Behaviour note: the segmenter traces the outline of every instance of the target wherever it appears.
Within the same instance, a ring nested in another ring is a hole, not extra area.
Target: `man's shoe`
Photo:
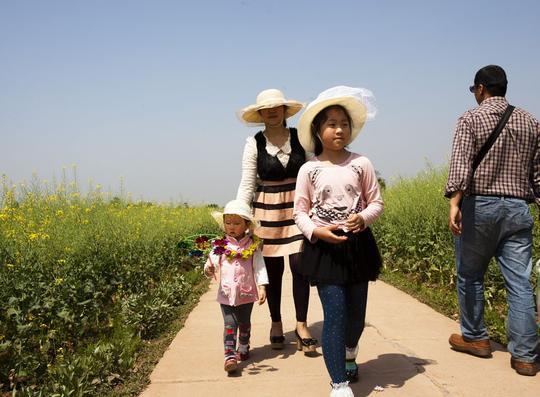
[[[449,339],[449,342],[452,348],[457,351],[467,353],[475,356],[484,358],[488,358],[492,356],[490,343],[488,339],[473,341],[465,339],[462,335],[456,334],[452,334]]]
[[[538,367],[536,363],[532,362],[526,362],[515,359],[512,357],[510,362],[511,364],[511,368],[515,370],[518,374],[526,376],[535,376],[538,371]]]

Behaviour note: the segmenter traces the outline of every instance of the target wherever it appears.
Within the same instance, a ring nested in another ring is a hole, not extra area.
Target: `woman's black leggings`
[[[281,313],[280,309],[281,305],[282,283],[282,279],[284,271],[284,257],[264,257],[269,280],[269,284],[267,287],[267,298],[272,321],[277,322],[281,321]],[[293,278],[293,296],[296,314],[296,320],[299,322],[306,322],[308,309],[310,288],[308,279],[304,277],[296,272],[300,255],[301,254],[297,253],[289,256],[290,267]]]

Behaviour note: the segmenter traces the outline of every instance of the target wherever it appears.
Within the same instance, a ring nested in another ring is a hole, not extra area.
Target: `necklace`
[[[225,255],[228,260],[232,261],[235,259],[242,259],[246,260],[253,256],[254,252],[259,247],[260,240],[257,236],[253,235],[252,237],[253,241],[249,246],[249,247],[244,249],[240,248],[237,250],[233,249],[230,244],[225,237],[218,239],[213,240],[212,245],[212,253],[216,255]]]

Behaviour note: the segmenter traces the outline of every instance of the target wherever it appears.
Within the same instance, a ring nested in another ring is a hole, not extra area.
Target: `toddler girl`
[[[237,368],[238,359],[245,362],[249,357],[249,347],[251,323],[250,319],[254,301],[258,301],[259,305],[264,303],[266,299],[265,285],[269,282],[263,258],[259,246],[259,239],[251,233],[254,223],[250,206],[241,200],[233,200],[226,204],[223,213],[216,213],[212,214],[224,229],[226,235],[221,239],[217,239],[212,242],[212,247],[204,267],[204,271],[207,276],[219,275],[219,286],[217,299],[220,304],[224,320],[224,330],[223,334],[225,354],[224,370],[229,373],[234,372]],[[237,340],[237,333],[239,338],[238,350],[236,350]]]

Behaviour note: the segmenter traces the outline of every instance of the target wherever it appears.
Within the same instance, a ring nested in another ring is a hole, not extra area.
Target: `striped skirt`
[[[303,240],[303,236],[294,221],[293,216],[294,195],[296,183],[296,178],[291,178],[281,181],[261,181],[258,185],[253,203],[254,213],[255,218],[260,222],[260,226],[255,230],[255,234],[263,240],[262,256],[271,257],[283,257],[300,252]]]

